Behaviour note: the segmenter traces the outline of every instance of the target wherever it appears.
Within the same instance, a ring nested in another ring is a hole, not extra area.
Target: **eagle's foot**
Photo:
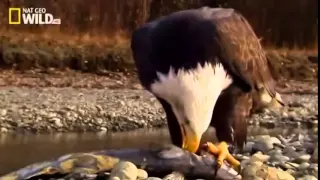
[[[217,156],[217,165],[219,169],[221,167],[224,160],[225,160],[240,174],[241,166],[240,162],[233,157],[229,152],[228,148],[228,144],[226,142],[222,141],[217,145],[212,144],[211,142],[207,142],[205,145],[210,153],[211,153],[216,156]]]

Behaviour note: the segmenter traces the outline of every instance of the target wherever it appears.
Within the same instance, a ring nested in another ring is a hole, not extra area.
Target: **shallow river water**
[[[49,160],[68,153],[81,152],[87,152],[104,149],[135,148],[146,148],[152,146],[156,146],[156,143],[170,143],[169,136],[167,129],[161,129],[157,130],[139,130],[130,132],[108,133],[72,133],[50,134],[34,135],[36,134],[24,135],[18,135],[0,134],[0,176],[23,167],[29,164],[40,161]],[[268,129],[260,127],[249,127],[249,135],[252,136],[267,134],[275,136],[279,134],[285,135],[297,133],[317,133],[317,132],[310,130],[294,128],[278,128]],[[211,140],[215,141],[213,128],[204,135],[204,140]]]

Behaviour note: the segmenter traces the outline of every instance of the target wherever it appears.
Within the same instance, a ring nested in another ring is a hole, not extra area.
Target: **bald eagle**
[[[244,17],[238,12],[230,8],[214,8],[204,7],[202,8],[179,11],[145,24],[133,32],[131,43],[134,61],[136,66],[141,84],[158,99],[165,111],[170,135],[172,143],[191,152],[196,152],[199,148],[202,135],[210,126],[216,128],[216,135],[220,143],[214,149],[210,143],[212,152],[216,154],[221,166],[222,160],[229,160],[235,167],[240,163],[229,158],[228,145],[235,145],[241,148],[246,143],[247,129],[247,119],[253,106],[254,100],[261,101],[253,98],[254,93],[258,94],[263,91],[271,99],[276,99],[279,103],[283,103],[275,91],[275,82],[268,68],[266,56],[252,28]]]

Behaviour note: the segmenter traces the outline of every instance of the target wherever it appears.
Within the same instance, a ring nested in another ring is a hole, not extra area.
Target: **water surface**
[[[29,164],[40,161],[49,160],[68,153],[81,152],[86,152],[107,149],[134,148],[146,148],[152,146],[157,146],[157,143],[171,143],[167,129],[160,129],[158,130],[139,130],[130,132],[112,133],[67,133],[45,134],[35,135],[37,134],[23,135],[18,135],[0,134],[0,176],[23,167]],[[269,129],[256,127],[249,127],[249,135],[252,136],[263,134],[276,135],[281,134],[285,135],[289,134],[298,133],[307,130],[304,130],[293,128],[288,129],[280,128]],[[204,140],[210,140],[215,141],[214,129],[210,129],[204,136]],[[310,133],[315,133],[311,131]]]

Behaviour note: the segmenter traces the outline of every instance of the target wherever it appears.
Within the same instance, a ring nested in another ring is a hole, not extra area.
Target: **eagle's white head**
[[[232,83],[232,79],[227,73],[222,65],[218,63],[213,65],[213,64],[209,62],[202,65],[198,64],[196,68],[188,70],[180,69],[175,73],[174,69],[170,68],[168,74],[165,74],[157,72],[158,80],[151,85],[151,92],[165,100],[170,104],[181,128],[183,140],[183,148],[191,152],[196,152],[200,144],[200,141],[203,134],[208,128],[211,121],[213,110],[220,93]]]

